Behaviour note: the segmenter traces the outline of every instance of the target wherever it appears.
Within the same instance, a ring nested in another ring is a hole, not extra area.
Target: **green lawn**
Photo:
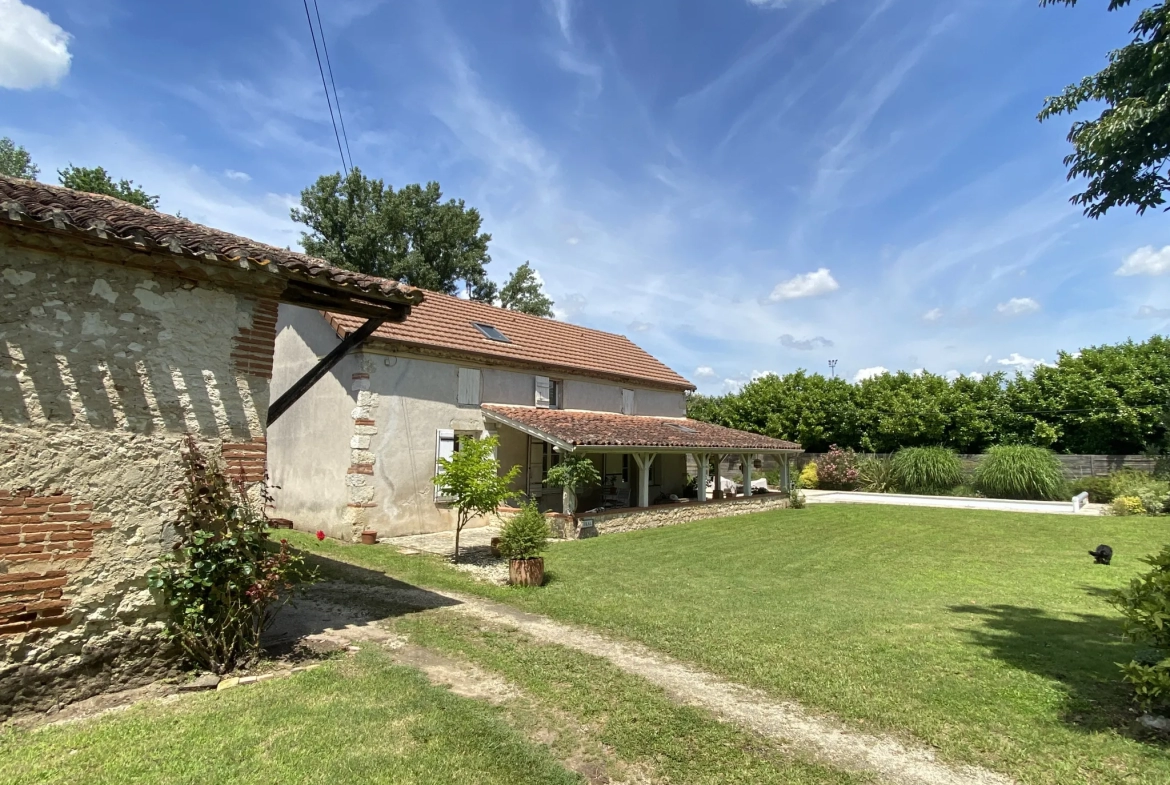
[[[222,692],[188,696],[175,703],[142,705],[102,719],[30,732],[0,732],[0,782],[16,785],[88,785],[242,783],[256,784],[437,783],[494,785],[580,783],[579,777],[563,769],[548,752],[502,721],[494,709],[429,685],[416,671],[392,665],[386,656],[375,650],[364,650],[354,661],[339,661],[297,676]]]
[[[1139,737],[1114,663],[1128,658],[1131,649],[1118,638],[1118,617],[1102,597],[1143,568],[1138,558],[1156,551],[1170,534],[1165,519],[1062,516],[854,505],[815,505],[807,509],[704,522],[558,545],[547,556],[550,584],[536,591],[476,585],[430,558],[402,556],[390,549],[308,544],[318,552],[383,570],[402,580],[475,592],[642,642],[743,683],[835,713],[861,727],[913,736],[937,747],[946,759],[982,764],[1032,783],[1170,783],[1170,755],[1166,746]],[[1112,544],[1116,555],[1111,567],[1095,566],[1086,551],[1101,542]]]

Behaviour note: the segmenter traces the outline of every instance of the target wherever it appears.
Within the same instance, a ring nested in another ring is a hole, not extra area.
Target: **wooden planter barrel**
[[[509,563],[509,583],[513,585],[538,587],[542,585],[544,580],[544,562],[542,556],[526,559],[511,559]]]

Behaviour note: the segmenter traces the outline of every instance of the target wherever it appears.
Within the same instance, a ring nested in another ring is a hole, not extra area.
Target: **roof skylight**
[[[476,328],[486,337],[490,340],[499,342],[510,343],[510,339],[506,336],[498,329],[492,325],[478,322],[472,322],[472,325]]]

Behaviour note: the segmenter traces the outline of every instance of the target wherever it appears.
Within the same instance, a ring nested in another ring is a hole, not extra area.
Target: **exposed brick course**
[[[10,502],[0,509],[0,567],[6,571],[0,573],[0,635],[9,635],[68,624],[73,617],[67,612],[70,600],[63,598],[63,590],[69,574],[63,569],[51,569],[54,564],[66,564],[89,558],[93,547],[93,531],[112,528],[109,521],[91,522],[92,503],[73,503],[72,496],[62,493],[36,497],[28,488],[15,491],[0,491],[0,500]]]

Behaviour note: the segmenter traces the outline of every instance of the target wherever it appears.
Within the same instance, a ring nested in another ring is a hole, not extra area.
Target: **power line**
[[[336,105],[338,118],[340,122],[342,135],[345,141],[345,147],[349,160],[349,168],[353,169],[353,162],[340,103],[339,94],[335,83],[329,54],[322,24],[317,0],[313,0],[318,23],[318,30],[325,55],[327,69],[329,73],[329,79],[333,89],[333,100]]]
[[[308,0],[303,0],[306,17],[308,23],[322,81],[323,88],[325,93],[335,136],[345,175],[347,179],[349,174],[344,152],[342,150],[342,144],[333,110],[332,102],[330,98],[328,86],[326,82],[324,70],[317,45],[316,38],[308,5]]]

